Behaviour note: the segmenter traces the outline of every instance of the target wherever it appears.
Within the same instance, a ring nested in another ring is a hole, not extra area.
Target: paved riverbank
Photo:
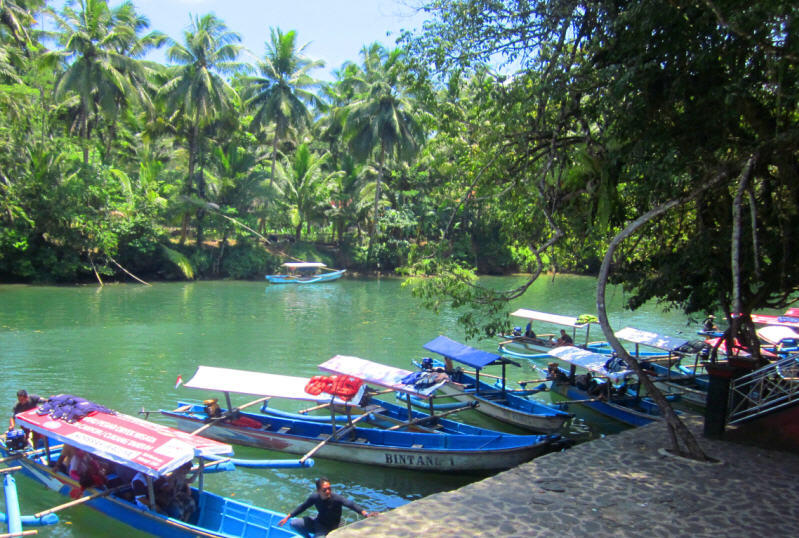
[[[665,455],[661,449],[669,445],[666,425],[655,424],[585,443],[566,451],[547,455],[513,469],[453,491],[432,495],[373,518],[365,519],[334,532],[336,538],[376,536],[546,536],[569,537],[604,536],[779,537],[796,536],[799,520],[799,455],[703,438],[701,419],[689,423],[706,454],[720,461],[715,464],[702,464]]]

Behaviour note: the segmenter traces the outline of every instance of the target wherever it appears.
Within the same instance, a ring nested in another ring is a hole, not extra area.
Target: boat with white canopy
[[[240,412],[210,425],[204,435],[227,442],[303,455],[301,461],[310,456],[396,468],[443,472],[490,471],[505,469],[564,446],[561,436],[538,436],[514,435],[479,429],[466,433],[445,430],[434,417],[410,418],[404,421],[393,420],[378,402],[361,403],[363,386],[350,398],[344,399],[328,393],[312,394],[305,391],[323,378],[304,378],[205,366],[201,366],[184,387],[224,392],[230,410],[230,393],[308,401],[327,408],[335,420],[336,409],[345,409],[346,423],[331,422]],[[338,373],[347,380],[362,380],[366,384],[393,390],[401,390],[420,398],[428,398],[443,382],[422,387],[402,382],[412,372],[375,363],[355,357],[337,355],[319,366],[321,370]],[[161,411],[164,415],[175,419],[179,428],[186,430],[195,429],[210,417],[202,406],[181,403],[176,411]],[[400,422],[389,428],[364,427],[368,421],[384,421]],[[358,404],[361,415],[353,416],[352,411]]]
[[[327,268],[326,264],[319,262],[286,262],[281,265],[287,269],[287,273],[283,274],[266,275],[266,279],[271,283],[276,284],[308,284],[332,281],[340,278],[347,270],[336,270]]]
[[[562,346],[550,350],[549,355],[569,365],[568,371],[558,367],[556,363],[550,364],[548,371],[552,381],[551,390],[567,398],[570,403],[583,405],[597,412],[631,426],[641,426],[661,419],[660,409],[654,401],[640,395],[639,385],[632,370],[624,363],[609,355],[597,353],[571,346]],[[577,376],[577,368],[588,373]]]
[[[574,317],[548,313],[527,309],[518,309],[509,315],[528,320],[526,330],[516,327],[511,335],[503,335],[503,340],[499,345],[500,352],[517,358],[534,359],[546,358],[548,350],[558,346],[559,335],[552,333],[534,333],[533,321],[564,327],[572,340],[573,344],[582,347],[589,346],[590,329],[595,320],[593,316],[587,316]],[[584,332],[578,339],[578,331],[582,332],[584,328]]]
[[[679,364],[685,355],[685,351],[692,351],[689,340],[683,338],[668,336],[631,327],[626,327],[614,333],[617,338],[635,344],[634,351],[630,354],[644,362],[658,375],[653,380],[658,387],[666,393],[679,395],[681,400],[698,407],[704,407],[706,403],[708,380],[706,373],[697,375],[697,371],[701,366],[699,362],[700,353],[695,353],[696,358],[692,366]],[[641,356],[640,345],[659,350],[666,355],[661,357],[649,356]],[[674,367],[679,368],[675,372]]]
[[[75,499],[39,513],[34,518],[41,518],[53,513],[82,503],[141,531],[163,537],[223,537],[258,536],[279,537],[296,535],[290,529],[277,526],[282,514],[210,493],[204,487],[204,473],[219,468],[233,468],[222,456],[232,453],[232,446],[103,408],[79,418],[65,414],[59,416],[46,407],[42,407],[17,414],[15,418],[17,423],[44,437],[44,448],[35,450],[29,446],[15,447],[6,442],[0,443],[4,463],[20,466],[24,474],[54,491]],[[182,519],[166,515],[156,497],[158,485],[196,458],[199,460],[197,486],[190,489],[195,508]],[[85,457],[109,472],[102,474],[102,483],[98,484],[96,476],[90,485],[58,469],[58,459],[65,450],[72,453],[72,458]],[[148,492],[137,500],[131,491],[133,476],[140,476]],[[216,460],[206,464],[207,459]]]

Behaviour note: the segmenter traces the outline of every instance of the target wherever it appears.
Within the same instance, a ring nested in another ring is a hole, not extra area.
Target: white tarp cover
[[[783,326],[766,326],[756,330],[758,337],[770,344],[777,344],[782,340],[788,338],[799,338],[799,334],[794,330],[789,327]]]
[[[309,378],[305,378],[207,366],[199,366],[192,379],[185,383],[185,387],[243,394],[300,400],[306,400],[321,403],[327,403],[331,401],[331,395],[324,392],[318,395],[313,395],[306,392],[304,387],[309,383]],[[363,388],[348,402],[353,403],[359,402],[363,394]],[[334,402],[342,405],[347,403],[335,397]]]
[[[552,314],[526,309],[518,309],[510,315],[536,321],[541,321],[558,325],[577,328],[581,328],[590,324],[582,324],[578,323],[577,318],[573,317]]]
[[[325,267],[326,264],[319,262],[288,262],[281,264],[285,267],[294,269],[307,268],[318,268]]]
[[[632,370],[626,370],[614,372],[608,372],[603,365],[610,359],[609,355],[596,353],[572,346],[560,346],[549,351],[549,355],[553,356],[563,361],[585,369],[597,375],[609,378],[612,381],[618,381],[629,375],[633,374]]]
[[[429,398],[431,394],[446,382],[442,382],[420,389],[411,384],[403,384],[401,380],[414,372],[389,366],[352,356],[337,355],[318,366],[318,369],[336,374],[352,376],[362,379],[365,383],[404,392],[418,397]]]
[[[667,351],[672,351],[678,349],[689,342],[685,339],[661,335],[656,333],[642,330],[631,327],[626,327],[614,333],[617,338],[659,349]]]

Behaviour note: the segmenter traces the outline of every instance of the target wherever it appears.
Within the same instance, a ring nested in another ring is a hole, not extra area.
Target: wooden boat
[[[285,274],[266,275],[266,279],[271,283],[276,284],[310,284],[337,280],[344,274],[346,270],[336,270],[328,269],[324,263],[318,262],[287,262],[282,265],[289,271]],[[322,270],[331,271],[325,273],[319,272]]]
[[[533,337],[527,336],[522,332],[520,328],[516,328],[511,335],[502,335],[503,340],[499,345],[499,352],[518,358],[533,359],[545,359],[549,350],[560,345],[557,341],[559,336],[555,334],[537,334]],[[518,309],[510,314],[513,316],[528,320],[528,327],[534,322],[542,322],[567,328],[570,332],[574,345],[585,348],[590,344],[589,339],[592,322],[581,322],[579,318],[536,311],[528,309]],[[584,334],[578,338],[578,332],[584,329]]]
[[[46,441],[44,449],[34,450],[29,448],[18,450],[4,442],[0,444],[5,463],[19,465],[26,476],[65,496],[80,485],[77,481],[52,467],[64,446],[71,446],[103,460],[118,470],[127,470],[131,475],[137,472],[145,476],[150,494],[138,505],[130,492],[130,483],[112,475],[108,476],[107,486],[86,488],[87,495],[35,515],[39,517],[78,504],[85,504],[140,531],[163,537],[226,537],[257,536],[280,537],[297,535],[289,528],[276,526],[284,515],[207,492],[203,486],[203,473],[215,467],[214,462],[206,466],[203,457],[218,458],[233,451],[229,445],[122,414],[96,413],[70,423],[33,410],[15,415],[17,423],[44,436]],[[192,488],[192,495],[197,508],[187,522],[156,512],[152,484],[196,457],[200,457],[198,486]]]
[[[245,413],[237,414],[246,421],[218,421],[210,425],[204,435],[231,443],[304,455],[300,461],[313,455],[323,458],[395,468],[443,472],[492,471],[506,469],[548,452],[567,446],[562,438],[556,435],[527,436],[485,431],[478,434],[438,432],[435,424],[427,424],[433,417],[407,420],[388,429],[362,427],[356,424],[369,418],[390,420],[379,403],[362,406],[362,414],[354,418],[348,411],[346,424]],[[327,400],[329,410],[333,413],[337,405],[348,410],[359,401],[359,396],[354,397],[351,403],[328,395],[313,396],[304,391],[309,379],[263,373],[201,366],[185,387],[223,392],[230,408],[230,393],[238,393],[316,402]],[[338,355],[319,366],[322,370],[360,372],[360,378],[371,384],[409,392],[418,397],[427,398],[438,386],[420,389],[400,381],[412,372],[373,363],[359,358]],[[202,405],[187,406],[181,403],[176,411],[161,411],[164,415],[175,419],[179,429],[194,430],[209,418]]]
[[[676,394],[680,396],[680,400],[700,408],[705,408],[707,397],[707,389],[709,381],[706,373],[699,372],[699,353],[694,353],[695,359],[693,365],[686,365],[685,369],[680,369],[681,362],[685,356],[681,350],[686,350],[690,343],[686,339],[667,336],[630,327],[626,327],[614,333],[616,337],[635,344],[633,355],[644,363],[655,372],[657,376],[653,380],[657,387],[667,394]],[[659,350],[667,355],[659,357],[647,356],[642,354],[640,349],[642,345]]]
[[[641,396],[634,383],[634,373],[630,370],[609,371],[605,366],[609,358],[607,354],[599,354],[571,346],[554,348],[548,354],[570,365],[569,371],[559,368],[553,378],[550,390],[567,398],[569,403],[580,404],[617,421],[633,426],[640,426],[662,419],[660,410],[656,403],[650,399]],[[583,379],[592,377],[601,381],[594,384],[586,383],[585,388],[581,388],[580,381],[575,374],[578,367],[592,374]]]
[[[440,336],[422,346],[428,350],[443,356],[445,360],[445,369],[453,381],[440,389],[439,393],[445,397],[450,397],[461,402],[479,402],[478,411],[497,420],[536,432],[555,432],[562,428],[572,415],[538,401],[515,395],[505,389],[505,370],[507,365],[519,366],[519,364],[509,359],[456,342],[445,336]],[[497,389],[487,383],[480,381],[480,371],[485,367],[494,364],[502,365],[501,388]],[[456,370],[446,363],[454,360],[474,369],[474,376],[462,370]]]

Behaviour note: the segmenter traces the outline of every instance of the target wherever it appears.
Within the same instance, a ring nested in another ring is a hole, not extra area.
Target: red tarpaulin
[[[27,428],[100,457],[122,464],[154,477],[171,471],[197,456],[213,454],[227,454],[232,452],[231,446],[198,436],[193,436],[181,431],[124,414],[95,413],[71,424],[59,419],[54,419],[48,415],[39,415],[35,409],[15,415],[17,421]]]

